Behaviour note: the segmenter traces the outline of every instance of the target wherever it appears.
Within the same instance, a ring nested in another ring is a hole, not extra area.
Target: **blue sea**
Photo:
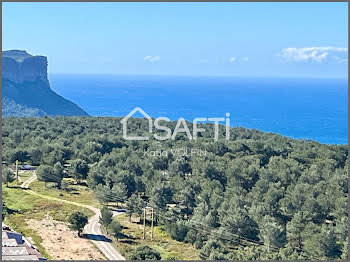
[[[268,78],[207,77],[161,76],[74,75],[49,75],[51,88],[59,94],[76,103],[92,116],[125,116],[136,107],[140,107],[148,114],[153,117],[166,117],[172,120],[176,120],[182,117],[190,121],[197,117],[225,117],[226,112],[230,113],[231,125],[257,129],[264,131],[277,133],[294,138],[315,140],[322,143],[333,144],[348,144],[348,88],[347,79]]]

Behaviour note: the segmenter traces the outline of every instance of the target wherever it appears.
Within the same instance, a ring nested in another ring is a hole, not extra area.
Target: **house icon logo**
[[[192,124],[192,128],[193,136],[187,123],[184,118],[179,118],[173,132],[167,125],[160,125],[159,122],[164,121],[170,124],[171,120],[169,118],[163,117],[159,117],[154,120],[154,127],[155,132],[153,135],[154,139],[161,141],[169,139],[175,140],[178,133],[185,133],[189,140],[195,139],[196,141],[198,132],[203,132],[207,131],[202,127],[197,126],[198,122],[210,121],[214,122],[214,141],[218,140],[219,134],[219,121],[226,121],[226,126],[221,126],[226,128],[226,140],[229,140],[230,136],[230,122],[229,118],[230,114],[226,112],[226,118],[195,118]],[[151,135],[153,132],[153,119],[139,107],[136,107],[127,115],[119,122],[123,125],[123,138],[126,140],[148,140],[151,138],[148,136],[127,136],[128,119],[138,112],[144,116],[144,118],[148,120],[148,130]],[[166,135],[159,135],[156,130],[165,131]]]
[[[149,133],[152,133],[152,129],[153,123],[152,118],[143,110],[139,107],[136,107],[127,115],[119,122],[123,125],[123,138],[126,140],[147,140],[150,138],[148,137],[141,137],[135,136],[137,137],[127,136],[127,127],[128,119],[138,112],[142,114],[148,121],[149,125]]]

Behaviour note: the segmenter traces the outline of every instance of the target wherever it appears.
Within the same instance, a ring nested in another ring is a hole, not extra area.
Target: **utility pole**
[[[17,182],[19,177],[18,166],[18,160],[16,160],[16,176]]]
[[[147,209],[143,208],[143,239],[145,239],[146,231],[146,210]]]
[[[151,212],[152,210],[151,217],[151,239],[153,242],[154,234],[154,208],[152,208]]]

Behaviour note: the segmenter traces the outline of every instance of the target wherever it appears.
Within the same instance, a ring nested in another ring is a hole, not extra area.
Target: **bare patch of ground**
[[[90,240],[78,237],[75,232],[71,231],[66,224],[56,221],[50,216],[47,216],[40,221],[31,219],[26,221],[29,228],[37,232],[37,233],[42,239],[42,245],[53,260],[104,260],[106,259],[102,253],[90,242]]]

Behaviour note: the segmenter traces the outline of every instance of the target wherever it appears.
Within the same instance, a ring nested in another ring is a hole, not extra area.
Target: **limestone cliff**
[[[33,56],[21,50],[2,51],[2,97],[13,101],[13,103],[3,103],[3,112],[12,112],[11,115],[16,115],[21,116],[23,112],[14,113],[15,109],[4,108],[8,106],[15,104],[21,105],[14,108],[28,108],[37,109],[48,115],[75,116],[88,116],[88,114],[77,105],[54,92],[50,87],[47,75],[47,68],[48,64],[46,56]]]

